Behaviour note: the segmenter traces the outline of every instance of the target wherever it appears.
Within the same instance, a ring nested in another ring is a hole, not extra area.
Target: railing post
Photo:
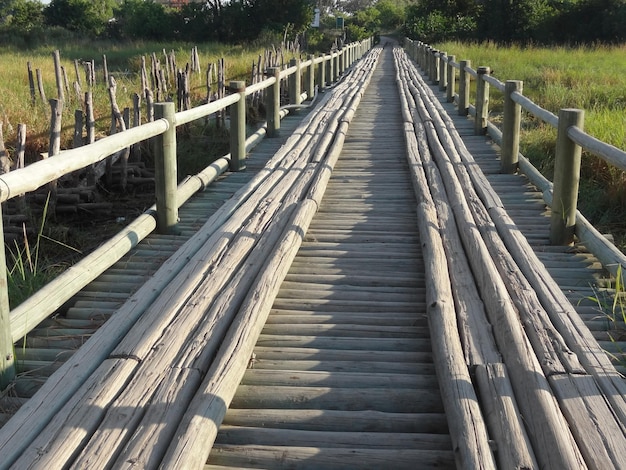
[[[8,293],[7,271],[2,216],[0,207],[0,240],[2,249],[0,249],[0,341],[0,352],[1,356],[0,363],[0,391],[4,390],[11,382],[15,377],[15,370],[13,344],[10,320],[10,311]]]
[[[429,80],[432,80],[433,74],[432,60],[433,54],[433,49],[431,46],[427,46],[426,48],[425,46],[424,65],[424,69],[426,73]]]
[[[289,91],[290,104],[299,105],[301,104],[301,72],[300,63],[299,59],[290,59],[290,67],[295,66],[297,70],[289,78],[290,82]]]
[[[334,64],[333,63],[333,53],[331,52],[328,59],[328,63],[326,69],[326,81],[329,86],[333,84],[333,73],[334,75],[333,68]]]
[[[245,92],[246,86],[245,81],[230,81],[230,92],[240,94],[240,99],[229,107],[230,115],[230,167],[231,171],[240,171],[245,169],[245,165],[246,147],[245,143],[246,139],[246,103]]]
[[[460,63],[459,91],[458,114],[462,116],[468,115],[469,109],[470,85],[470,74],[466,72],[466,67],[471,67],[471,60],[462,60]]]
[[[447,86],[447,65],[445,60],[446,58],[446,52],[440,52],[439,55],[439,91],[444,92]]]
[[[308,99],[311,100],[314,98],[315,90],[315,70],[314,57],[311,53],[307,56],[307,60],[311,62],[307,70],[306,79],[307,77],[306,86],[306,90]]]
[[[332,71],[332,83],[334,83],[338,80],[339,76],[339,55],[340,55],[339,51],[334,52],[332,55],[333,66]]]
[[[169,125],[167,130],[162,134],[156,137],[155,154],[155,190],[157,214],[157,228],[160,233],[176,233],[178,218],[177,189],[177,178],[175,104],[171,102],[154,104],[155,119],[166,119]]]
[[[476,111],[474,123],[474,135],[483,135],[486,133],[488,120],[489,108],[489,84],[483,77],[490,75],[490,68],[485,66],[480,66],[477,70],[478,79],[477,79],[476,102]]]
[[[584,111],[577,109],[560,109],[559,116],[555,154],[555,160],[553,194],[551,220],[550,240],[553,245],[570,245],[574,240],[581,159],[582,148],[571,140],[567,134],[569,128],[575,126],[582,130],[584,125]]]
[[[343,48],[339,50],[338,55],[338,77],[342,75],[344,73],[345,69],[345,48],[344,50]]]
[[[267,75],[275,78],[274,84],[270,87],[268,89],[266,96],[267,130],[267,137],[276,137],[279,135],[280,125],[280,69],[276,67],[268,68]]]
[[[432,73],[431,74],[431,82],[434,86],[439,83],[439,64],[438,57],[439,51],[435,49],[432,49],[431,56],[430,60]]]
[[[321,55],[322,59],[319,63],[318,68],[318,82],[319,92],[323,92],[326,86],[326,61],[323,54]]]
[[[447,81],[448,81],[446,89],[446,98],[447,102],[452,103],[454,99],[456,80],[456,68],[452,65],[455,61],[455,55],[451,55],[448,57],[447,70]]]
[[[521,106],[512,100],[511,95],[515,92],[523,93],[523,82],[516,80],[508,80],[505,84],[503,110],[502,138],[501,159],[501,172],[511,174],[516,172],[518,168],[518,162],[521,118]]]

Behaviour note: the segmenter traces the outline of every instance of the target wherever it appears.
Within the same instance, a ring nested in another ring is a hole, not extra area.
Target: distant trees
[[[463,39],[492,40],[497,42],[586,43],[597,41],[610,42],[622,42],[626,40],[626,0],[427,0],[419,0],[406,8],[405,27],[404,34],[430,42],[451,39]]]
[[[8,26],[25,31],[30,31],[33,29],[42,27],[44,25],[43,4],[36,0],[0,0],[0,25]]]
[[[116,0],[52,0],[48,6],[44,9],[44,15],[46,20],[46,24],[52,26],[60,26],[69,30],[84,33],[99,35],[105,31],[108,22],[113,16],[113,10],[117,3]]]
[[[626,0],[208,0],[190,3],[177,10],[151,0],[52,0],[48,6],[37,0],[0,0],[0,39],[25,36],[51,25],[82,34],[117,39],[131,39],[241,42],[279,35],[293,39],[306,31],[310,43],[327,44],[340,36],[348,40],[358,40],[374,34],[393,32],[430,42],[452,39],[489,40],[499,42],[571,43],[610,42],[626,42]],[[322,15],[322,27],[316,30],[309,28],[315,7],[320,8]],[[334,23],[337,16],[345,18],[345,29],[339,32]]]

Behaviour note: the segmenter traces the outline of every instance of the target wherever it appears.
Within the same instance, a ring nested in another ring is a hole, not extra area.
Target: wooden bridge
[[[602,264],[583,245],[557,246],[550,243],[550,211],[539,192],[524,175],[500,172],[499,149],[488,137],[475,135],[473,121],[462,115],[424,77],[402,49],[390,43],[373,49],[313,106],[283,120],[280,138],[267,139],[246,158],[246,171],[228,174],[190,199],[180,210],[176,233],[149,236],[36,329],[14,351],[24,371],[1,402],[9,418],[0,430],[0,468],[163,468],[167,469],[270,468],[626,468],[626,382],[611,362],[626,345],[606,329],[613,326],[594,302],[611,282]]]

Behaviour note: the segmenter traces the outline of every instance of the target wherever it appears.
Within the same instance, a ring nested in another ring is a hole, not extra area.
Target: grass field
[[[119,108],[132,107],[132,93],[142,94],[139,75],[142,55],[146,57],[148,69],[150,65],[150,54],[154,53],[163,64],[163,51],[175,51],[177,68],[184,68],[191,58],[192,44],[161,44],[140,42],[122,45],[105,42],[80,42],[53,45],[26,51],[4,46],[0,50],[0,119],[3,124],[4,138],[9,152],[16,141],[17,124],[26,123],[28,136],[27,143],[29,158],[35,158],[38,153],[47,151],[49,122],[49,104],[41,100],[37,91],[35,104],[31,103],[27,65],[30,61],[34,75],[37,68],[41,71],[46,99],[57,97],[53,58],[53,51],[58,49],[70,84],[77,80],[74,61],[96,61],[96,85],[93,91],[94,106],[96,110],[96,126],[101,134],[108,133],[110,125],[110,103],[103,76],[103,55],[106,55],[109,73],[115,77],[117,84],[117,97]],[[193,73],[191,80],[192,101],[197,104],[206,97],[206,71],[209,63],[216,63],[220,58],[225,57],[226,81],[245,77],[250,73],[252,64],[262,52],[261,48],[247,49],[242,47],[213,44],[198,45],[202,73]],[[70,92],[66,94],[66,104],[64,108],[64,142],[69,145],[72,137],[75,109],[81,109],[82,103],[70,85]],[[84,69],[80,66],[79,71],[83,94],[86,90]]]
[[[436,48],[455,56],[456,61],[469,59],[474,69],[480,66],[488,66],[493,70],[492,75],[502,82],[512,79],[524,81],[523,93],[539,105],[555,114],[562,108],[577,108],[585,110],[585,131],[591,135],[622,149],[626,149],[626,45],[616,46],[562,47],[504,47],[491,44],[473,44],[451,42],[434,45]],[[595,224],[604,231],[613,233],[619,239],[622,251],[626,246],[626,176],[623,172],[607,165],[599,159],[590,155],[583,155],[579,209]],[[526,121],[521,141],[522,151],[547,177],[552,178],[555,130],[545,124]],[[502,111],[501,94],[494,90],[490,97],[490,108],[494,114]]]

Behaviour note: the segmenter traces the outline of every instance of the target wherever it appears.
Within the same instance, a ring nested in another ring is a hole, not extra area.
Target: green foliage
[[[404,10],[395,3],[390,0],[380,0],[374,4],[373,9],[378,11],[378,15],[380,27],[380,32],[391,32],[395,31],[403,24],[404,16]]]
[[[550,40],[549,25],[556,13],[551,0],[521,0],[514,2],[499,0],[485,0],[479,21],[479,39],[488,39],[506,42],[510,41],[523,42],[528,42],[539,39]]]
[[[12,0],[0,2],[0,25],[8,26],[15,30],[26,32],[30,31],[36,28],[40,28],[44,25],[43,4],[36,0]]]
[[[626,41],[626,0],[520,0],[515,2],[508,0],[449,0],[445,1],[431,0],[421,0],[407,7],[404,34],[409,37],[427,42],[457,39],[473,39],[494,41],[502,43],[592,43],[598,41],[616,43]]]
[[[53,26],[61,26],[72,31],[76,31],[86,34],[97,35],[101,34],[105,31],[107,24],[113,15],[113,8],[116,3],[115,0],[52,0],[50,4],[45,8],[44,12],[47,24]]]
[[[113,37],[124,39],[171,40],[174,36],[172,19],[163,5],[151,1],[135,0],[125,0],[114,10],[115,22],[109,29],[109,35]]]
[[[470,38],[474,35],[477,28],[478,8],[477,2],[472,1],[458,2],[453,1],[439,2],[433,0],[418,2],[406,8],[406,19],[404,27],[404,34],[409,37],[416,38],[426,42],[433,42],[451,39],[461,39]]]

